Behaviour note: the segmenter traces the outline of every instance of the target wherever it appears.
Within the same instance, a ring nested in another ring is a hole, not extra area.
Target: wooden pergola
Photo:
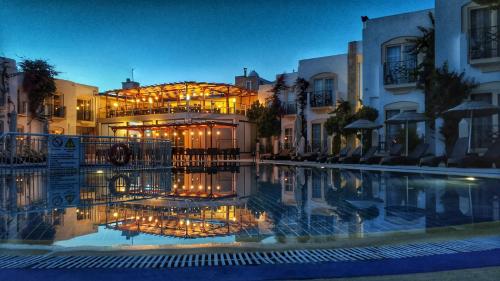
[[[216,110],[220,113],[225,112],[230,113],[232,108],[234,108],[233,114],[239,108],[249,107],[253,101],[257,100],[257,92],[229,84],[187,81],[189,82],[182,82],[159,84],[127,89],[119,89],[107,91],[100,94],[105,100],[105,107],[100,109],[101,113],[105,113],[105,117],[113,117],[121,113],[127,113],[127,115],[148,114],[147,110],[149,109],[151,113],[172,113],[184,110],[190,111],[190,109],[199,112],[206,112]]]

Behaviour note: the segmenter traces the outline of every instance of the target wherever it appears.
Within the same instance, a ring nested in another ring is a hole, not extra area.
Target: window
[[[416,82],[416,77],[417,55],[413,52],[415,44],[405,43],[403,44],[391,45],[386,47],[385,51],[384,74],[384,85],[403,84]]]
[[[312,198],[315,199],[321,199],[322,197],[322,185],[321,187],[322,181],[322,175],[320,171],[314,170],[313,169],[312,176]]]
[[[312,150],[320,150],[321,148],[321,131],[322,125],[320,124],[312,124]]]
[[[469,39],[470,59],[483,59],[487,58],[500,57],[499,39],[500,13],[500,9],[486,8],[479,8],[470,10],[470,37]]]
[[[311,96],[311,106],[315,107],[328,106],[332,106],[335,99],[334,94],[334,83],[333,79],[329,78],[323,79],[315,79],[313,83],[313,92]]]
[[[2,120],[0,120],[0,134],[4,133],[4,121]]]
[[[92,101],[90,100],[84,100],[78,99],[77,102],[77,120],[80,121],[91,121],[93,120]]]
[[[284,133],[284,148],[286,149],[290,149],[292,147],[293,143],[293,132],[292,128],[285,128]]]
[[[297,110],[296,109],[296,97],[294,92],[293,91],[289,91],[287,94],[287,100],[285,108],[285,113],[288,114],[296,114]]]
[[[491,142],[493,125],[492,120],[494,116],[486,116],[484,117],[474,117],[472,125],[472,131],[471,148],[487,148]],[[475,101],[484,101],[491,104],[492,102],[492,93],[486,93],[484,94],[475,94],[471,96],[471,99]]]
[[[252,81],[248,80],[246,82],[246,89],[247,89],[251,90],[252,88]]]

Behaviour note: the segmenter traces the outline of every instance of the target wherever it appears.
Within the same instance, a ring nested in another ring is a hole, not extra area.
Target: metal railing
[[[394,85],[411,83],[415,83],[417,80],[417,62],[416,58],[414,59],[400,61],[388,62],[384,62],[384,85]]]
[[[141,139],[121,137],[101,136],[70,136],[79,138],[79,148],[80,154],[79,158],[80,166],[105,165],[112,165],[110,158],[112,148],[119,144],[125,145],[128,160],[123,166],[142,167],[167,167],[171,166],[171,142],[167,140],[143,138]],[[6,133],[0,136],[0,166],[44,166],[48,167],[49,157],[49,153],[48,140],[51,135],[45,134]]]
[[[469,51],[470,59],[474,60],[477,59],[486,59],[491,58],[500,57],[499,35],[500,33],[498,26],[492,26],[490,27],[472,28],[469,32]]]
[[[334,104],[333,91],[331,90],[325,90],[323,91],[317,91],[311,92],[310,97],[310,103],[311,107],[316,107],[333,106]]]
[[[232,105],[229,107],[210,106],[192,105],[189,106],[185,105],[179,106],[154,107],[148,108],[126,108],[128,109],[120,108],[101,108],[99,109],[98,118],[109,118],[129,116],[134,116],[156,114],[164,114],[187,113],[197,113],[220,114],[229,114],[246,115],[247,105],[240,105],[236,106]]]

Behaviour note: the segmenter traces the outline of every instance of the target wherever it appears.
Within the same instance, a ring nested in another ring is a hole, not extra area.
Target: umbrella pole
[[[363,130],[361,130],[361,157],[363,154]]]
[[[469,127],[468,138],[469,136],[468,141],[468,148],[467,153],[471,153],[471,145],[472,131],[473,115],[473,110],[471,110],[470,116]]]
[[[406,141],[405,150],[406,158],[408,155],[408,142],[409,144],[408,137],[408,121],[406,121],[405,128],[406,135],[405,137]]]

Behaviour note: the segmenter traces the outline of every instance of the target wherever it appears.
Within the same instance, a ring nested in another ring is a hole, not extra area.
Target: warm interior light
[[[116,217],[114,218],[118,217],[118,213],[116,212],[114,212],[113,215],[113,217]]]
[[[113,103],[113,105],[115,108],[118,107],[118,103],[114,102],[116,103]]]

